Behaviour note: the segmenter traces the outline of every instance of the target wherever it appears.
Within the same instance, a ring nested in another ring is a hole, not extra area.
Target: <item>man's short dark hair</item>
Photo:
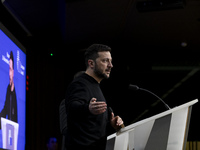
[[[109,46],[101,44],[93,44],[87,48],[84,57],[85,55],[85,63],[87,68],[88,66],[88,61],[89,59],[94,60],[99,57],[98,52],[109,51],[110,53],[111,49]]]

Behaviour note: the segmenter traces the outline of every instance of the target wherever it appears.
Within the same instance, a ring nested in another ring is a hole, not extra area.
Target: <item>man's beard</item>
[[[99,69],[98,65],[95,64],[94,72],[98,78],[104,79],[108,79],[110,77],[108,76],[104,73],[103,72],[101,69]]]

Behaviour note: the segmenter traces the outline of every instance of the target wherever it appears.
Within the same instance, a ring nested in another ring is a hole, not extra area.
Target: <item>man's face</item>
[[[13,66],[13,62],[11,58],[9,61],[9,75],[10,85],[14,84],[13,83],[14,71]]]
[[[98,52],[99,57],[97,58],[95,62],[94,73],[95,73],[97,77],[102,79],[107,78],[105,79],[109,78],[111,70],[112,66],[113,67],[112,63],[112,59],[111,54],[109,51],[105,51],[103,52]]]

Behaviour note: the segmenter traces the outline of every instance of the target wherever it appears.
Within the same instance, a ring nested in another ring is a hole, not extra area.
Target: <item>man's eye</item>
[[[112,63],[112,61],[108,59],[103,59],[102,62],[107,63]]]

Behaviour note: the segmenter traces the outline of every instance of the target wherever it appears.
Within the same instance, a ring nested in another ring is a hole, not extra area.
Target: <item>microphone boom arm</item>
[[[153,95],[159,99],[165,106],[166,108],[170,110],[171,109],[162,99],[152,92],[148,90],[141,88],[139,88],[139,89],[147,92]]]

